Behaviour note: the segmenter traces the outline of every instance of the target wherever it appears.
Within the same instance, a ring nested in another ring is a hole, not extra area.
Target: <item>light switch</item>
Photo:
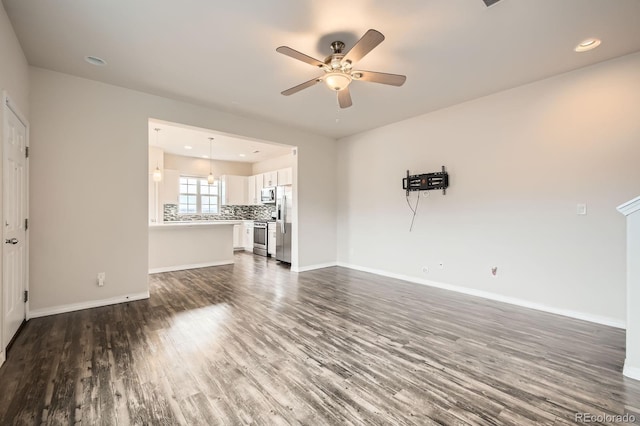
[[[587,213],[587,205],[583,203],[584,204],[577,204],[577,206],[576,211],[577,215],[586,215]]]

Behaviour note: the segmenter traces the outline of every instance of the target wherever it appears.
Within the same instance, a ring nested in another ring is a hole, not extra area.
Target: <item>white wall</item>
[[[5,90],[24,116],[29,119],[29,109],[28,98],[29,94],[28,65],[6,13],[4,8],[0,2],[0,91]],[[4,342],[2,334],[4,329],[3,320],[3,316],[1,307],[4,306],[2,298],[3,294],[1,282],[0,284],[0,342]],[[0,147],[3,147],[3,136],[2,126],[4,126],[4,106],[0,106]],[[0,201],[2,198],[2,163],[0,160]],[[4,361],[4,348],[0,348],[0,364]],[[0,261],[0,279],[2,276],[2,264]],[[0,260],[2,257],[2,252],[3,248],[0,248]]]
[[[625,220],[614,207],[638,194],[640,146],[640,54],[634,54],[376,129],[338,141],[338,208],[339,262],[377,270],[527,301],[560,310],[567,310],[606,322],[623,324],[625,316]],[[450,172],[451,184],[446,196],[434,190],[421,200],[413,232],[408,231],[411,215],[400,183],[408,168],[412,173],[437,172],[445,164]],[[576,216],[576,203],[588,203],[588,215]],[[497,277],[490,275],[490,267],[498,266]],[[430,267],[430,273],[422,273],[422,266]],[[440,261],[444,261],[444,269],[437,268]]]
[[[293,167],[294,163],[294,158],[293,153],[282,156],[276,157],[259,162],[253,163],[252,168],[252,174],[254,175],[286,168]]]
[[[209,160],[200,158],[182,156],[164,153],[164,164],[167,169],[177,170],[183,174],[189,174],[195,176],[208,176],[210,169],[210,165]],[[211,164],[214,176],[218,178],[222,175],[233,175],[248,176],[252,174],[252,163],[212,160]]]
[[[291,128],[266,123],[210,109],[33,67],[30,71],[32,118],[32,146],[35,153],[31,165],[32,249],[31,264],[32,308],[37,309],[103,299],[146,290],[148,245],[147,230],[147,205],[148,119],[152,118],[292,145],[299,146],[299,264],[303,266],[335,260],[336,240],[335,191],[335,141]],[[96,287],[96,273],[106,271],[107,283],[104,287]],[[315,184],[321,178],[329,183],[320,187]]]
[[[29,91],[28,64],[3,6],[0,3],[0,89],[6,90],[15,103],[17,104],[25,116],[29,117],[29,106],[28,101]]]

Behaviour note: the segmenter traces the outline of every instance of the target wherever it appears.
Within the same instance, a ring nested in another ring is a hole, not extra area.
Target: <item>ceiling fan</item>
[[[338,103],[341,108],[347,108],[353,105],[349,90],[349,86],[352,81],[365,81],[397,86],[402,86],[406,80],[406,76],[401,75],[359,70],[353,70],[353,64],[361,59],[377,46],[385,39],[384,35],[374,29],[370,29],[363,36],[348,52],[344,53],[345,44],[340,41],[333,41],[330,46],[333,53],[321,61],[286,46],[277,47],[276,51],[293,58],[317,67],[325,71],[322,75],[284,91],[282,95],[289,96],[322,81],[332,90],[337,92]]]

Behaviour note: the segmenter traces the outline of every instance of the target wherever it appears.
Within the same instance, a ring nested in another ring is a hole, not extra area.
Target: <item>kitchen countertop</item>
[[[149,223],[149,229],[163,229],[197,227],[204,227],[230,225],[238,225],[244,222],[241,220],[237,220],[225,221],[219,220],[221,221],[186,221],[182,222],[178,221],[158,223]]]

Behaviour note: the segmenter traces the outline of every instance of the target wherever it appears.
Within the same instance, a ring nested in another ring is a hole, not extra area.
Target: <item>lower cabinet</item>
[[[234,250],[240,250],[244,249],[243,227],[243,225],[239,224],[235,225],[234,224],[233,235],[233,244]]]
[[[252,252],[253,250],[253,221],[245,221],[242,226],[243,232],[243,238],[244,250]]]
[[[277,256],[276,255],[276,223],[274,222],[269,222],[268,225],[268,254],[273,257]]]

